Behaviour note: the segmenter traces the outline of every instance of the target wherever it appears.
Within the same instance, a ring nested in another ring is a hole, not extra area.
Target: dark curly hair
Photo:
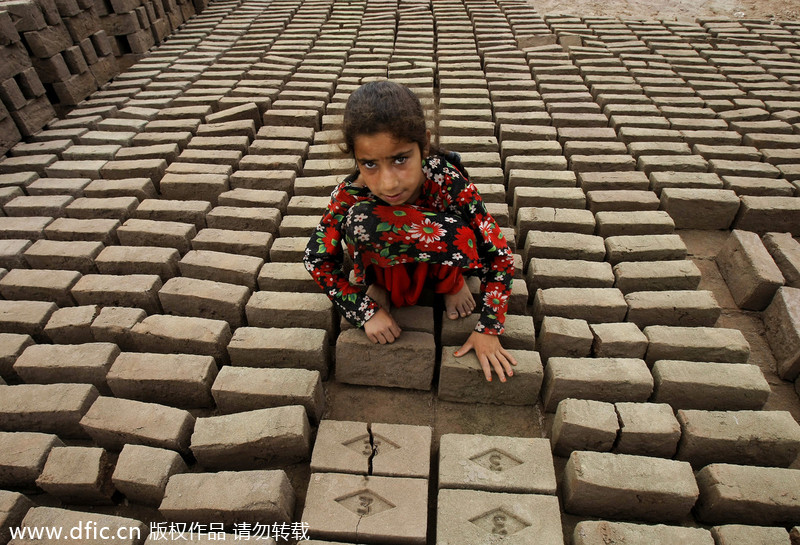
[[[414,142],[418,145],[422,156],[426,156],[426,149],[430,149],[424,110],[417,96],[408,88],[395,82],[383,80],[366,83],[355,90],[348,99],[344,113],[343,125],[344,141],[344,152],[349,155],[353,154],[355,137],[362,135],[371,135],[383,132],[388,132],[398,139]]]

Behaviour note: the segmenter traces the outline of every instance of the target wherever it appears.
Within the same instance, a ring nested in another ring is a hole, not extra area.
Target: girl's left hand
[[[493,368],[502,382],[506,382],[506,376],[513,376],[512,365],[517,365],[517,362],[513,356],[501,346],[500,341],[498,336],[481,333],[473,331],[467,340],[453,355],[457,357],[460,357],[474,349],[487,381],[492,381],[492,377],[491,372]]]

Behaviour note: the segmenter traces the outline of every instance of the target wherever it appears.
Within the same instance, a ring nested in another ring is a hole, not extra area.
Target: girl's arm
[[[367,289],[350,284],[347,274],[343,271],[342,225],[348,205],[342,202],[347,196],[341,184],[333,194],[330,202],[320,222],[308,241],[303,260],[304,266],[343,316],[356,327],[361,327],[379,310],[379,305],[365,293]]]

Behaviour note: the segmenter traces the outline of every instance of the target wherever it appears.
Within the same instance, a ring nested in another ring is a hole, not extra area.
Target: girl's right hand
[[[402,330],[389,312],[381,307],[371,318],[366,321],[363,327],[365,332],[370,340],[374,343],[386,344],[394,342],[399,336]]]

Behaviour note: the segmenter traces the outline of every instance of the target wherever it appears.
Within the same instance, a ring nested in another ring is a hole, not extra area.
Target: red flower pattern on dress
[[[416,223],[422,221],[424,217],[423,213],[411,206],[387,206],[383,207],[379,207],[375,209],[375,214],[382,222],[387,223],[394,228],[401,228],[411,223]]]
[[[471,229],[465,226],[463,226],[458,228],[455,238],[454,243],[457,249],[461,251],[468,259],[473,260],[478,259],[478,251],[476,245],[475,234]]]
[[[422,244],[429,244],[438,241],[446,232],[441,225],[432,221],[428,218],[424,218],[421,222],[412,224],[408,229],[408,234],[415,239],[419,240]]]

